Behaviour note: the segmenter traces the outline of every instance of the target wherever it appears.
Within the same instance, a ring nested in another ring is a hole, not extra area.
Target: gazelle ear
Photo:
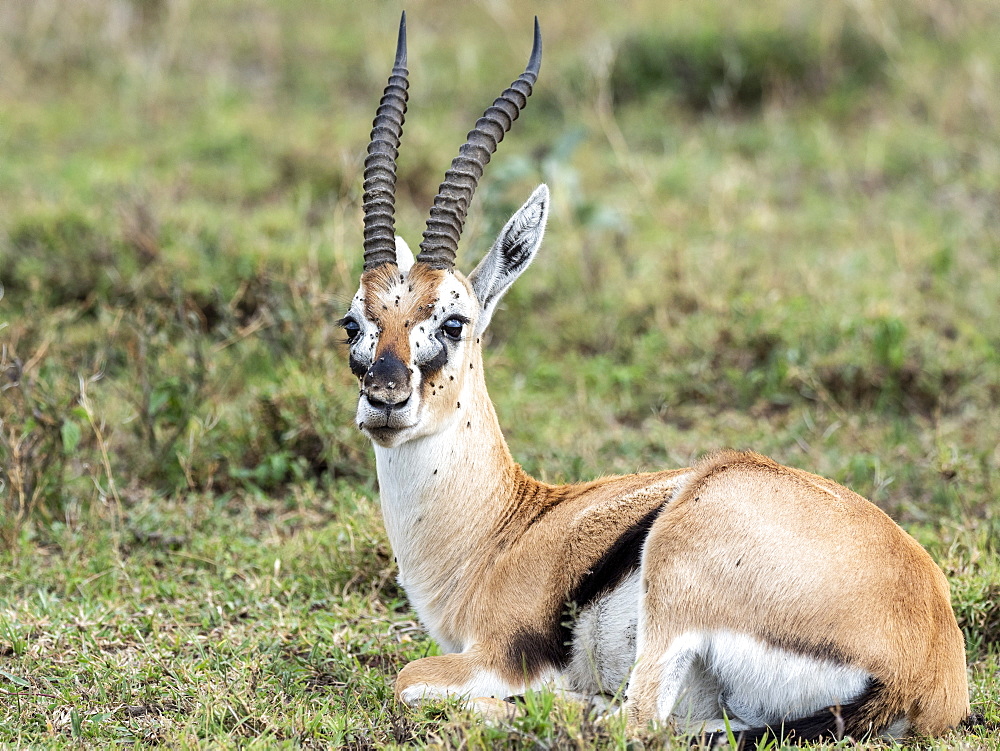
[[[488,325],[498,302],[512,284],[529,265],[541,244],[547,219],[549,196],[546,184],[540,184],[526,202],[508,221],[490,250],[469,277],[474,292],[482,308],[482,313],[477,324],[476,335],[480,334]]]

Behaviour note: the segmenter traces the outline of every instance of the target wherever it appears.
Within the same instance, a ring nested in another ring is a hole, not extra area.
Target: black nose
[[[402,406],[409,398],[411,394],[410,379],[410,372],[405,363],[397,356],[391,353],[387,353],[376,360],[365,374],[363,381],[363,387],[365,395],[372,406],[376,408],[396,408]]]

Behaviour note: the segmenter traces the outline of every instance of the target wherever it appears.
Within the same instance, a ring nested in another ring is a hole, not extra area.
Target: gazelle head
[[[356,422],[379,446],[390,447],[442,430],[460,416],[462,394],[469,379],[482,379],[480,339],[501,297],[532,260],[542,240],[548,209],[548,189],[541,184],[506,224],[491,249],[468,278],[455,268],[456,252],[469,204],[488,160],[525,105],[540,68],[542,43],[536,18],[533,49],[525,72],[486,110],[453,161],[436,195],[416,258],[394,230],[395,168],[407,99],[405,13],[401,19],[395,64],[374,120],[364,175],[364,273],[348,314],[341,320],[350,350],[350,366],[360,385]]]

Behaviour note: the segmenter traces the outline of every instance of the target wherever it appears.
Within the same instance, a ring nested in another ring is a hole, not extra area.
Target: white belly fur
[[[573,629],[573,640],[570,663],[566,668],[566,680],[571,689],[587,694],[615,694],[623,691],[635,661],[638,606],[640,596],[639,575],[637,570],[611,592],[593,602],[577,616]]]
[[[850,702],[864,691],[871,674],[857,668],[771,646],[747,635],[727,631],[689,632],[682,640],[690,653],[690,667],[664,685],[666,702],[672,707],[662,707],[693,731],[721,721],[723,711],[737,727],[754,727],[804,717],[825,707]],[[640,596],[640,572],[633,573],[616,588],[581,611],[574,622],[571,657],[562,677],[566,688],[586,695],[623,695],[636,659],[636,641]],[[660,661],[671,662],[668,652]]]

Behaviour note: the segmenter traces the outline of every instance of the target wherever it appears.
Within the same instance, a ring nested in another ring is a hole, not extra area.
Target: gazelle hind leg
[[[703,634],[691,631],[666,640],[666,649],[657,649],[659,640],[646,637],[628,684],[626,708],[630,725],[637,728],[644,727],[654,720],[664,721],[672,715],[679,704],[686,703],[691,688],[695,685],[700,663],[707,645]]]

